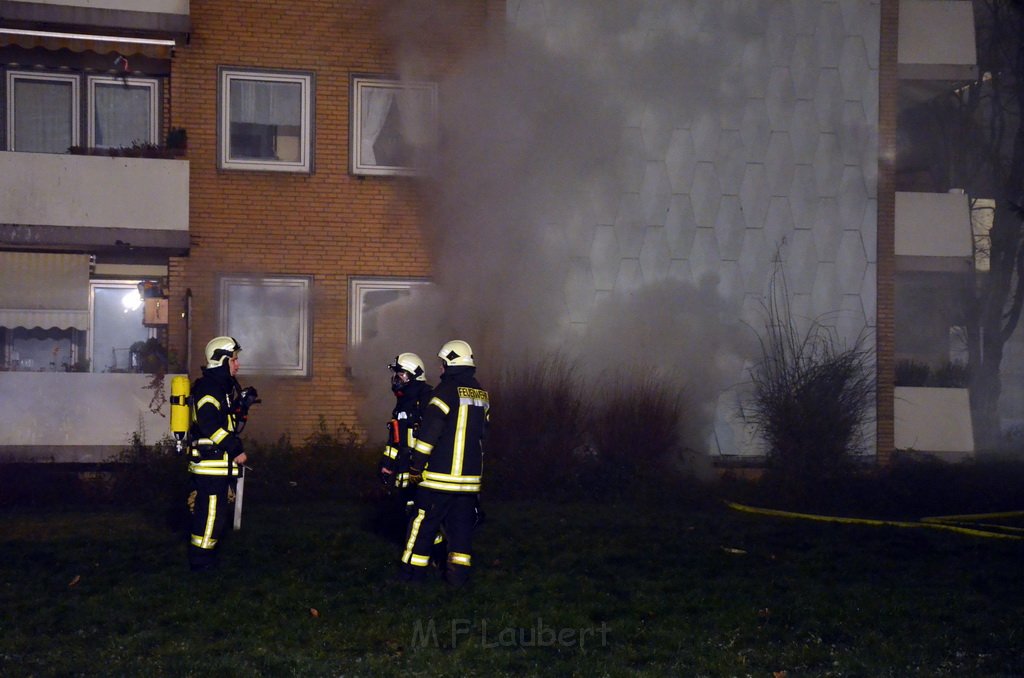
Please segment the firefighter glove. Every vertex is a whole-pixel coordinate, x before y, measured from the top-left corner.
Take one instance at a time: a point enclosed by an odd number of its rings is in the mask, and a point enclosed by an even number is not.
[[[395,472],[393,460],[382,458],[378,465],[378,476],[381,482],[386,486],[392,485],[395,481]]]

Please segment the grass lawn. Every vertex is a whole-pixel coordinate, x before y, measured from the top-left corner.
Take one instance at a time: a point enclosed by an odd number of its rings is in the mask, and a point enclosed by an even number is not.
[[[455,593],[436,582],[411,588],[390,583],[399,549],[397,542],[371,528],[374,505],[357,503],[266,506],[247,492],[245,525],[225,543],[220,572],[201,577],[186,571],[185,537],[157,512],[112,510],[5,509],[0,515],[0,675],[236,676],[494,676],[498,675],[861,676],[1024,676],[1024,541],[985,539],[936,530],[830,524],[747,514],[718,507],[702,511],[664,506],[486,502],[488,517],[477,536],[473,584]]]

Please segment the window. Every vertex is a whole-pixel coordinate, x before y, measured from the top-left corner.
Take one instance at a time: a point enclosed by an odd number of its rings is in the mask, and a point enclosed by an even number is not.
[[[310,301],[311,277],[280,276],[276,277],[222,277],[220,285],[220,332],[237,339],[243,348],[240,371],[244,373],[272,374],[290,376],[308,376],[310,372]]]
[[[7,73],[7,150],[31,152],[66,153],[70,147],[79,144],[79,77],[75,75],[31,73],[11,71]]]
[[[143,301],[138,290],[138,281],[92,281],[90,285],[91,331],[87,333],[91,372],[139,372],[143,368],[139,363],[138,345],[155,336],[155,330],[143,326],[144,314]]]
[[[426,167],[437,138],[437,88],[434,82],[411,82],[363,77],[353,77],[351,88],[351,170],[353,174],[372,175],[409,175],[421,173]]]
[[[223,68],[220,72],[219,93],[219,127],[220,143],[219,164],[220,168],[312,173],[313,74],[260,71],[247,71]]]
[[[109,148],[126,147],[138,143],[158,143],[158,82],[152,79],[97,77],[88,77],[88,145],[92,147]]]
[[[2,355],[0,369],[7,371],[85,371],[83,366],[79,361],[79,356],[84,355],[82,343],[85,334],[73,328],[64,328],[18,327],[10,328],[0,327],[0,351]]]
[[[349,299],[349,344],[357,345],[376,336],[378,332],[378,316],[383,307],[397,300],[408,297],[417,286],[430,285],[429,281],[421,279],[372,278],[352,278],[350,282]]]
[[[15,151],[58,153],[66,153],[70,147],[79,145],[82,132],[80,94],[81,77],[77,75],[12,71],[7,73],[7,149]],[[89,76],[86,80],[86,146],[108,148],[127,147],[137,143],[159,143],[159,83],[158,79]]]

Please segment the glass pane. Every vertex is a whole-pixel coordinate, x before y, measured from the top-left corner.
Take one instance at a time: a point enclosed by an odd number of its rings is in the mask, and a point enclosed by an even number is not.
[[[12,328],[11,333],[11,344],[10,365],[12,370],[23,371],[68,371],[74,368],[72,359],[74,352],[74,330],[53,328],[48,329],[36,328]]]
[[[96,83],[94,93],[94,142],[97,147],[126,147],[136,143],[145,143],[153,141],[151,101],[152,89],[148,86]]]
[[[303,282],[227,283],[225,287],[227,334],[236,338],[242,346],[241,367],[242,372],[270,371],[301,374],[306,372],[305,345],[305,316],[307,285]]]
[[[65,153],[73,143],[73,91],[71,82],[18,79],[14,81],[14,151]]]
[[[251,159],[290,162],[299,162],[301,158],[300,139],[302,120],[303,85],[299,83],[260,81],[244,79],[230,79],[229,99],[230,105],[230,158],[235,159]]]
[[[149,335],[149,330],[143,326],[144,309],[135,286],[109,286],[95,285],[93,289],[93,316],[92,321],[93,341],[92,372],[138,372],[138,366],[133,364],[131,349],[136,342],[145,342]]]
[[[362,302],[362,335],[359,340],[365,341],[374,338],[379,334],[378,323],[378,314],[383,307],[401,298],[408,296],[410,292],[408,289],[392,289],[369,290],[364,294]]]

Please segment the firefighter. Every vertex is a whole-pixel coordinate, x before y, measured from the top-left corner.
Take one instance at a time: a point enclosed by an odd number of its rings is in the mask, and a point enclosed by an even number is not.
[[[395,538],[401,538],[404,534],[404,526],[413,505],[415,489],[409,482],[409,468],[422,412],[432,392],[432,386],[427,382],[423,362],[417,354],[406,352],[398,355],[388,367],[391,372],[391,388],[397,400],[388,425],[388,436],[378,468],[378,474],[383,484],[396,489],[401,515],[388,518],[389,527],[394,525],[403,532]]]
[[[417,484],[414,512],[409,523],[402,560],[400,579],[407,581],[417,581],[425,578],[435,534],[442,528],[448,540],[448,553],[444,576],[446,582],[457,589],[467,582],[471,565],[473,529],[478,519],[478,497],[481,486],[483,449],[482,444],[489,416],[489,396],[475,378],[475,363],[471,347],[463,340],[453,340],[444,344],[438,353],[442,367],[441,382],[433,392],[424,411],[409,472],[410,481]]]
[[[207,364],[192,387],[191,403],[190,460],[189,467],[191,491],[187,501],[192,515],[188,558],[192,571],[204,571],[216,567],[218,544],[229,516],[229,503],[234,501],[232,486],[239,474],[239,469],[247,460],[239,434],[239,406],[243,401],[242,391],[235,377],[238,371],[240,346],[233,337],[221,336],[210,340],[205,349]]]

